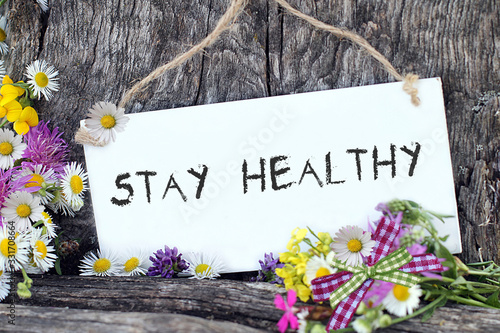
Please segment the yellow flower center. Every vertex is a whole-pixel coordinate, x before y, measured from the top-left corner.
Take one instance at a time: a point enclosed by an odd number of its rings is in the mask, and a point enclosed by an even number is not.
[[[44,181],[45,181],[43,177],[41,175],[37,174],[32,174],[32,179],[31,177],[30,181],[24,186],[27,187],[41,186]]]
[[[316,275],[315,277],[317,278],[329,275],[330,273],[330,272],[327,268],[323,267],[321,267],[316,271]]]
[[[7,257],[11,256],[15,256],[17,253],[17,244],[9,245],[9,240],[6,238],[2,240],[2,241],[0,244],[0,252],[1,252],[3,256]]]
[[[47,248],[44,242],[40,240],[37,240],[35,244],[35,247],[38,253],[39,251],[40,255],[41,253],[40,258],[43,259],[46,257],[47,253]]]
[[[133,257],[131,258],[125,262],[124,266],[124,270],[127,272],[130,272],[137,268],[139,265],[139,260],[137,257]]]
[[[42,216],[46,219],[46,223],[51,224],[52,224],[52,220],[49,214],[45,212],[42,212]]]
[[[3,274],[3,271],[0,271],[0,278]]]
[[[198,274],[206,274],[206,275],[210,274],[212,269],[209,265],[205,264],[201,264],[196,267],[195,272]]]
[[[403,302],[407,300],[410,297],[409,288],[401,285],[395,285],[393,289],[393,293],[395,298],[399,301]]]
[[[109,129],[114,127],[116,123],[116,121],[114,117],[110,115],[106,115],[102,117],[100,121],[101,124],[104,128]]]
[[[4,155],[5,156],[10,155],[13,151],[13,145],[9,142],[3,142],[1,143],[0,144],[0,154]]]
[[[0,28],[0,42],[4,42],[5,40],[7,35],[6,34],[4,30]]]
[[[102,258],[97,260],[96,260],[93,265],[93,270],[97,273],[103,273],[110,269],[111,265],[110,259]]]
[[[347,247],[350,252],[358,252],[362,249],[362,245],[360,241],[357,239],[352,239],[347,243]]]
[[[70,185],[72,191],[74,194],[78,194],[82,192],[83,188],[83,182],[80,176],[76,175],[71,176]]]
[[[46,74],[42,72],[38,72],[35,76],[35,82],[39,87],[44,88],[48,85],[49,80]]]
[[[20,204],[16,209],[16,214],[22,218],[28,217],[31,213],[31,209],[29,205],[25,204]]]

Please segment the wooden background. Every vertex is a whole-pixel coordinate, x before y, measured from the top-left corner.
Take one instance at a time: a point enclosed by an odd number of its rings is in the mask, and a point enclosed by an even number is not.
[[[442,77],[464,253],[460,255],[463,261],[494,260],[500,263],[499,228],[500,176],[500,3],[496,0],[428,0],[414,1],[392,0],[289,0],[294,7],[327,23],[354,31],[364,37],[402,73],[415,72],[423,78]],[[212,29],[229,4],[229,0],[81,0],[75,1],[49,0],[50,11],[43,15],[34,0],[10,0],[2,8],[9,20],[7,43],[12,50],[5,58],[7,71],[15,81],[22,79],[25,66],[35,59],[45,59],[59,70],[61,89],[49,102],[39,101],[36,106],[41,118],[65,131],[65,139],[72,145],[71,159],[84,162],[83,149],[73,142],[73,135],[92,104],[101,101],[118,102],[126,90],[157,67],[204,38]],[[182,66],[169,72],[153,83],[126,108],[127,113],[279,95],[391,82],[392,78],[364,51],[347,40],[341,40],[327,33],[316,29],[286,13],[272,0],[252,0],[232,28],[204,53],[194,57]],[[77,273],[78,260],[86,251],[98,247],[91,205],[87,194],[85,208],[74,218],[58,218],[57,223],[65,230],[64,238],[81,238],[81,253],[62,266],[66,273]],[[140,149],[134,148],[129,152],[140,157]]]

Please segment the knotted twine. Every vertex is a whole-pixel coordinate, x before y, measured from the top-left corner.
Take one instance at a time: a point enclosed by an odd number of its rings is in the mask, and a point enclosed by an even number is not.
[[[159,77],[168,70],[178,67],[191,58],[215,42],[224,31],[230,28],[246,6],[249,0],[231,0],[231,4],[223,15],[219,20],[213,31],[205,38],[186,52],[179,55],[169,62],[157,68],[147,76],[136,84],[125,93],[118,105],[119,108],[124,108],[136,94],[144,90],[148,84]],[[412,86],[419,79],[418,75],[410,73],[403,77],[382,54],[370,45],[368,41],[356,33],[324,23],[294,8],[286,0],[275,0],[278,4],[292,14],[304,20],[319,29],[327,31],[331,33],[340,39],[345,38],[362,47],[367,50],[369,54],[382,64],[384,69],[398,81],[404,81],[403,90],[411,96],[411,101],[416,107],[421,103],[417,96],[418,90]],[[88,144],[96,146],[103,146],[104,144],[95,139],[85,130],[80,128],[75,136],[75,141],[81,144]]]

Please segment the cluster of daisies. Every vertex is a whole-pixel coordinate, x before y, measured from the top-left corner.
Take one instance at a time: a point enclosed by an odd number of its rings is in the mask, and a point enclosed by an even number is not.
[[[164,249],[160,249],[148,257],[143,250],[136,253],[130,253],[126,255],[118,256],[111,251],[106,250],[88,253],[82,260],[80,265],[81,275],[106,276],[136,276],[140,275],[155,276],[160,276],[164,278],[184,277],[188,276],[199,279],[213,279],[220,277],[220,273],[225,267],[217,256],[209,255],[198,253],[187,253],[184,259],[176,247],[170,248],[166,245]]]
[[[38,116],[32,105],[32,99],[43,97],[48,100],[52,96],[52,92],[58,90],[57,76],[58,72],[44,61],[36,60],[26,68],[27,83],[20,81],[14,83],[3,69],[3,63],[0,63],[0,73],[3,77],[0,89],[0,301],[6,297],[10,289],[8,282],[9,272],[22,271],[26,281],[18,285],[17,294],[22,297],[29,297],[31,283],[27,273],[45,273],[56,264],[57,257],[53,242],[57,236],[56,228],[49,211],[72,216],[84,205],[83,197],[87,187],[87,176],[82,166],[74,162],[67,162],[68,147],[57,127],[51,130],[47,122],[39,121]],[[0,20],[0,37],[4,31]]]
[[[18,271],[40,274],[46,272],[53,267],[57,259],[56,250],[52,244],[57,236],[56,230],[57,226],[53,223],[49,211],[71,216],[83,206],[83,197],[87,187],[87,176],[81,165],[74,162],[66,162],[68,151],[67,145],[57,128],[50,130],[49,124],[42,121],[35,127],[31,128],[27,134],[21,136],[6,128],[0,128],[0,296],[0,300],[6,297],[9,288],[1,277],[9,272]],[[29,289],[24,294],[29,296]],[[21,296],[19,288],[17,293]]]

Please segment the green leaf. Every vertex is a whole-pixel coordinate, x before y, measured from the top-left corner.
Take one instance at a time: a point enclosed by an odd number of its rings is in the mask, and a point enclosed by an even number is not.
[[[434,313],[436,308],[434,307],[432,307],[424,313],[422,317],[421,322],[425,322],[431,318]]]
[[[494,307],[499,308],[500,308],[500,303],[499,298],[500,290],[498,290],[492,294],[487,298],[486,303],[487,304]]]
[[[55,263],[54,267],[58,275],[62,275],[62,272],[60,266],[60,258],[57,258],[56,262]]]
[[[453,256],[446,247],[436,242],[435,247],[436,248],[435,253],[438,258],[443,258],[447,260],[442,264],[450,268],[448,271],[444,272],[443,271],[443,275],[451,278],[456,279],[458,275],[456,262]]]

